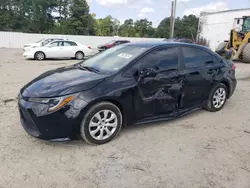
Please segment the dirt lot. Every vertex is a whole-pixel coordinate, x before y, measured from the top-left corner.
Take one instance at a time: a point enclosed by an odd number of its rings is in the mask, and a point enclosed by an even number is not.
[[[203,110],[173,121],[130,127],[122,130],[120,136],[108,144],[100,146],[90,146],[82,141],[55,142],[43,141],[33,138],[27,134],[20,125],[16,102],[15,98],[23,85],[38,75],[50,69],[75,63],[73,60],[45,61],[41,62],[24,60],[21,55],[22,50],[12,49],[0,49],[0,138],[0,188],[33,188],[37,187],[64,188],[68,187],[75,188],[93,188],[97,187],[118,188],[153,188],[157,187],[178,188],[250,188],[250,69],[250,65],[237,63],[238,86],[235,94],[227,103],[224,109],[217,113],[210,113]]]

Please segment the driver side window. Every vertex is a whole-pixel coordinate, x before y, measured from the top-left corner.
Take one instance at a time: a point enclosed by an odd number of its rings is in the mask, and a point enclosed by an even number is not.
[[[178,70],[179,55],[178,54],[178,47],[172,47],[168,48],[158,49],[151,52],[138,61],[139,70],[141,70],[149,68],[153,68],[160,72],[163,71],[167,71]]]

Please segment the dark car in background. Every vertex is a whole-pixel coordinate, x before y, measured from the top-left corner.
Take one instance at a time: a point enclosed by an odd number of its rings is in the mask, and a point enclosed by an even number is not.
[[[130,41],[126,40],[113,40],[105,44],[101,45],[100,45],[97,47],[99,52],[100,52],[113,47],[116,46],[120,45],[121,44],[130,43]]]
[[[103,144],[109,142],[117,136],[122,126],[170,119],[182,116],[201,108],[214,112],[221,110],[227,101],[233,94],[236,87],[235,70],[235,65],[207,48],[202,46],[184,43],[148,42],[146,43],[133,43],[117,46],[109,50],[105,51],[77,64],[48,71],[33,80],[22,88],[18,97],[18,105],[22,124],[27,133],[35,137],[48,140],[52,139],[73,137],[78,134],[87,142],[91,144]]]
[[[190,39],[186,38],[171,38],[167,39],[164,39],[164,41],[169,42],[179,42],[188,43],[192,43],[190,44],[194,43],[194,41]]]

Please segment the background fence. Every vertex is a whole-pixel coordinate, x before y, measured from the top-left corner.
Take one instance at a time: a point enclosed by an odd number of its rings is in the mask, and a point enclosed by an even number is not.
[[[100,44],[102,44],[110,41],[117,38],[113,37],[109,37],[89,36],[69,35],[62,35],[42,34],[32,34],[28,33],[10,32],[0,32],[0,48],[23,48],[24,44],[33,43],[43,38],[52,37],[61,37],[81,43],[85,45],[92,46],[90,47],[95,48]],[[163,39],[145,38],[135,38],[123,37],[119,37],[119,39],[124,39],[132,41],[131,42],[142,41],[146,41],[153,40],[160,41]]]

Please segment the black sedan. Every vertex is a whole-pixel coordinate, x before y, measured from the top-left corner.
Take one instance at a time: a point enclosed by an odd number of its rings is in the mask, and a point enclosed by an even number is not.
[[[29,134],[35,137],[47,140],[61,138],[69,138],[79,134],[86,142],[93,144],[104,144],[116,137],[120,131],[122,126],[175,118],[202,108],[212,112],[220,111],[226,102],[233,94],[236,87],[235,66],[232,62],[224,59],[205,47],[184,43],[149,42],[145,43],[131,43],[114,47],[87,60],[74,65],[46,72],[33,80],[21,89],[18,102],[22,125]]]
[[[194,41],[190,39],[186,38],[167,38],[169,39],[165,39],[162,41],[171,42],[177,42],[190,43],[194,43]]]

